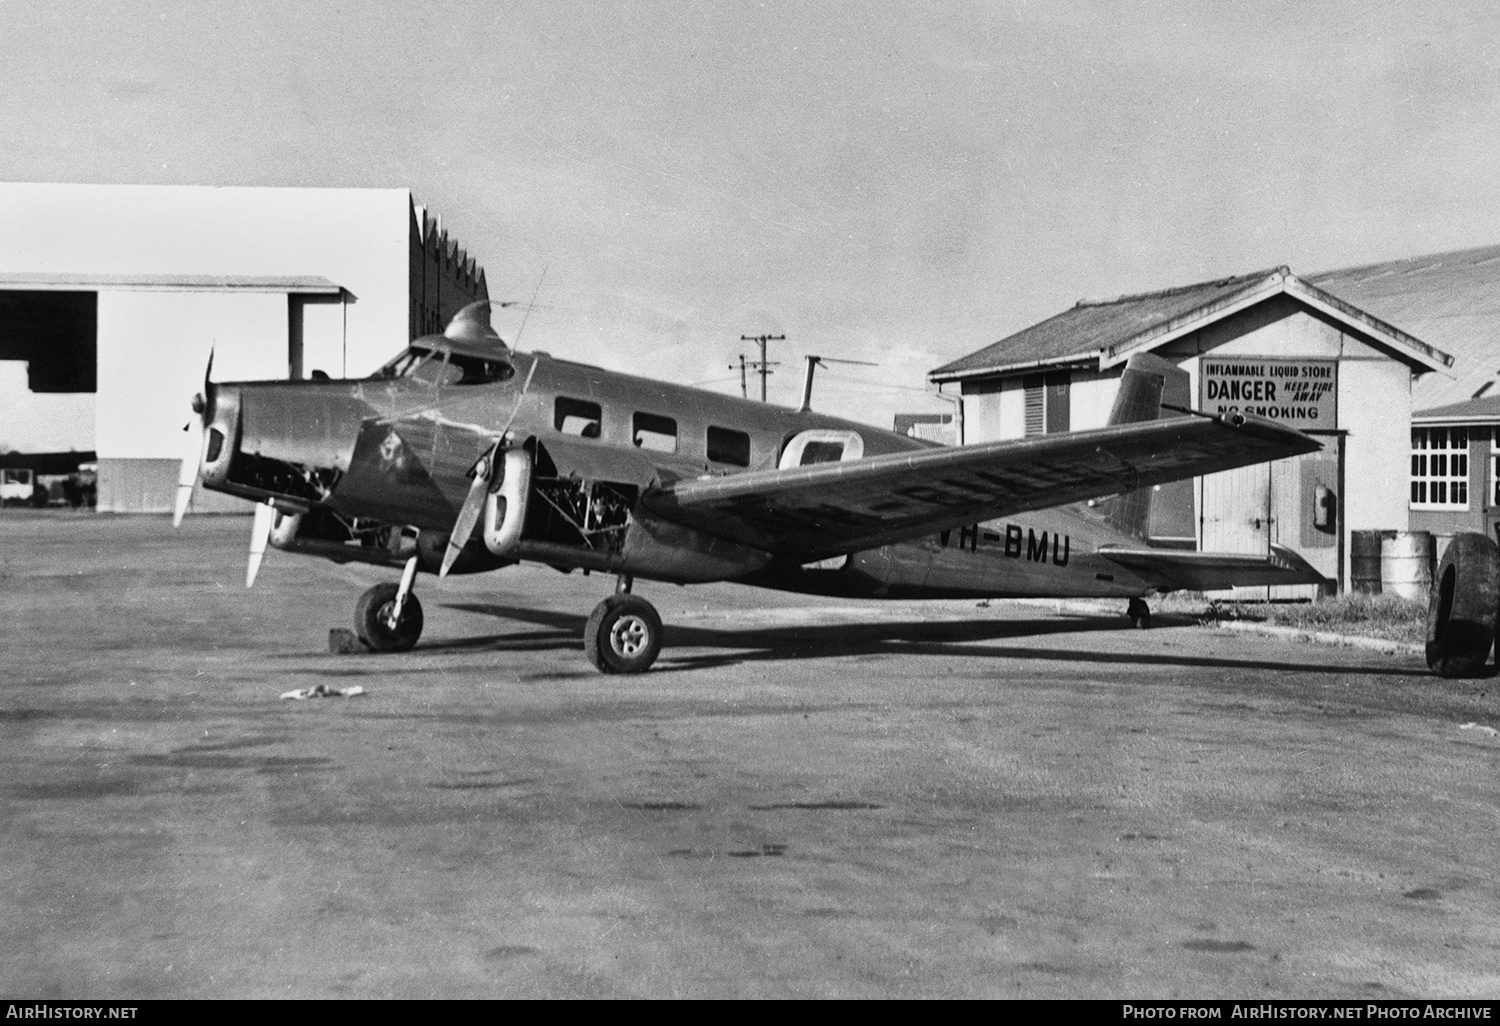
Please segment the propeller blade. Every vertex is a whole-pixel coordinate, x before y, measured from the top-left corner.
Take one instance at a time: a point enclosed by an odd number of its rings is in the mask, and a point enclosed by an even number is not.
[[[179,527],[188,508],[198,476],[203,444],[204,427],[202,421],[198,419],[187,423],[184,428],[186,439],[186,447],[180,466],[173,518],[173,528]]]
[[[269,503],[262,503],[255,506],[250,543],[246,582],[246,589],[253,587],[264,555],[277,512],[274,506]]]
[[[445,578],[462,549],[467,543],[480,516],[489,486],[498,470],[502,445],[519,412],[522,401],[528,392],[539,363],[539,358],[533,356],[532,363],[509,417],[496,440],[476,463],[471,471],[472,482],[449,539],[439,573],[440,579]]]
[[[177,494],[174,502],[173,527],[178,528],[190,503],[192,492],[198,478],[206,425],[212,416],[213,392],[211,378],[215,350],[211,347],[205,370],[203,391],[193,399],[195,421],[190,421],[184,428],[187,448],[179,469]]]
[[[472,479],[470,487],[449,539],[439,573],[440,579],[445,578],[459,554],[467,543],[483,508],[483,504],[499,457],[499,443],[498,439],[476,463],[471,472]]]

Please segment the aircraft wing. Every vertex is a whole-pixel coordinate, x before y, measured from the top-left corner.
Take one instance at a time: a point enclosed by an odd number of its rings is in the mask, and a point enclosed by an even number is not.
[[[781,554],[814,558],[883,545],[1023,511],[1050,507],[1313,451],[1320,445],[1294,429],[1255,418],[1178,417],[973,446],[938,448],[847,461],[676,482],[649,491],[642,499],[656,515],[716,536]]]
[[[1203,552],[1141,548],[1130,549],[1107,546],[1100,548],[1099,554],[1140,576],[1159,589],[1203,591],[1270,585],[1323,584],[1327,579],[1292,549],[1273,544],[1269,554]]]

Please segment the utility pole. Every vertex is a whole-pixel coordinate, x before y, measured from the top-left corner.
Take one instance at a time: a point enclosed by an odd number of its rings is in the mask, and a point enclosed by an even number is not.
[[[759,361],[751,364],[757,368],[761,381],[761,402],[767,401],[767,378],[771,372],[769,368],[780,364],[767,361],[767,342],[772,341],[785,341],[785,335],[774,335],[765,334],[757,336],[742,335],[740,340],[755,342],[759,344],[761,357]]]
[[[747,362],[743,353],[738,355],[742,394],[742,398],[748,398],[747,375]],[[730,365],[731,370],[734,365]]]

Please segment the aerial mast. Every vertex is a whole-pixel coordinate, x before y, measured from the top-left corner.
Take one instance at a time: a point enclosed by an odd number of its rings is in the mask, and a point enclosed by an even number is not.
[[[826,365],[830,363],[870,366],[878,366],[878,364],[870,361],[830,358],[814,355],[805,355],[806,365],[801,405],[798,412],[806,412],[810,409],[813,381],[815,368],[820,364]]]

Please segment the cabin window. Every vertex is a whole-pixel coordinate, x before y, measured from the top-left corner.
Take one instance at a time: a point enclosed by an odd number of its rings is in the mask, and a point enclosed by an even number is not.
[[[1468,509],[1468,434],[1466,428],[1416,428],[1411,431],[1410,507],[1414,509]]]
[[[677,422],[672,418],[648,413],[636,412],[632,420],[633,442],[637,447],[653,451],[673,453],[677,451]]]
[[[838,462],[842,459],[844,448],[844,442],[813,441],[804,446],[799,465],[810,465],[819,463]]]
[[[558,397],[555,402],[554,421],[554,428],[561,433],[587,438],[599,438],[603,414],[600,405],[592,402],[564,397]]]
[[[750,436],[744,432],[710,425],[707,430],[707,456],[710,461],[748,467],[750,463]]]

